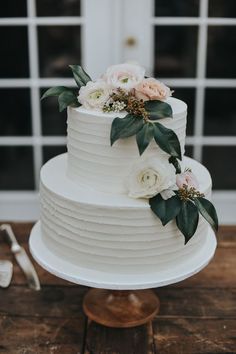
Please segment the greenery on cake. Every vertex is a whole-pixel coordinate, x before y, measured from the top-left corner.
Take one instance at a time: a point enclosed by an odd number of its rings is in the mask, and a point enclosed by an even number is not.
[[[164,226],[174,219],[178,228],[184,236],[185,240],[185,245],[192,237],[197,229],[200,213],[216,232],[218,228],[218,220],[216,211],[212,203],[205,198],[204,194],[199,191],[199,184],[197,178],[189,168],[184,171],[177,174],[172,164],[169,163],[168,160],[159,156],[158,158],[154,157],[143,159],[133,166],[130,174],[127,180],[127,188],[129,192],[129,196],[133,198],[144,198],[149,199],[149,205],[156,216],[158,216]]]
[[[212,227],[214,231],[218,231],[218,220],[217,216],[216,211],[212,203],[203,196],[205,195],[201,193],[194,188],[189,188],[186,184],[182,188],[176,191],[176,195],[166,200],[163,199],[159,193],[155,198],[151,198],[149,202],[152,210],[160,219],[164,227],[170,220],[176,219],[177,226],[184,236],[185,238],[185,244],[191,239],[195,232],[197,228],[199,220],[199,212]]]
[[[145,100],[136,98],[133,92],[127,92],[120,88],[118,88],[116,93],[111,94],[111,99],[112,103],[106,104],[103,109],[106,111],[108,107],[113,107],[118,102],[123,102],[125,109],[128,113],[124,118],[115,118],[112,123],[110,139],[112,146],[116,140],[136,135],[136,140],[140,154],[141,156],[153,139],[154,139],[157,145],[164,151],[174,157],[181,159],[181,149],[177,135],[172,130],[167,128],[158,121],[164,118],[172,118],[173,116],[171,106],[165,102],[158,100]]]
[[[124,63],[110,66],[100,78],[93,81],[80,65],[70,65],[77,86],[76,90],[61,86],[51,88],[44,93],[42,99],[52,96],[58,96],[59,110],[63,111],[67,106],[76,107],[82,106],[90,110],[99,110],[107,114],[111,113],[127,112],[123,118],[115,117],[111,124],[110,141],[112,146],[117,140],[135,136],[140,157],[138,163],[131,167],[131,171],[126,182],[128,195],[132,198],[147,198],[151,209],[164,225],[175,219],[178,228],[184,236],[186,244],[193,236],[197,228],[200,213],[212,227],[216,231],[218,227],[217,213],[213,205],[199,190],[199,185],[196,177],[189,168],[182,172],[181,164],[182,156],[179,139],[175,132],[162,124],[162,120],[166,118],[173,119],[172,107],[165,101],[172,95],[172,91],[160,81],[145,76],[145,71],[140,65]],[[146,158],[142,156],[152,140],[166,153],[165,157],[159,156]]]
[[[145,70],[137,64],[125,64],[110,66],[104,75],[94,82],[80,65],[70,65],[78,89],[72,89],[62,86],[51,88],[44,93],[42,99],[52,96],[58,96],[59,110],[62,111],[68,106],[77,107],[81,105],[88,109],[102,110],[104,113],[126,111],[127,115],[123,118],[118,117],[113,120],[111,128],[110,140],[112,145],[119,139],[123,139],[135,135],[139,152],[141,156],[153,139],[158,146],[172,157],[181,160],[182,156],[181,149],[178,138],[174,131],[164,126],[160,121],[164,118],[172,118],[173,114],[171,106],[165,100],[173,93],[170,89],[158,80],[145,77]]]
[[[86,85],[86,84],[92,80],[89,75],[85,72],[81,66],[77,65],[71,65],[69,66],[72,71],[74,78],[75,81],[78,87],[75,89],[68,88],[64,86],[59,86],[53,87],[47,90],[43,95],[41,99],[43,99],[54,96],[58,97],[59,111],[61,112],[69,106],[73,107],[77,107],[81,106],[81,105],[78,100],[78,88],[80,89],[81,87]]]

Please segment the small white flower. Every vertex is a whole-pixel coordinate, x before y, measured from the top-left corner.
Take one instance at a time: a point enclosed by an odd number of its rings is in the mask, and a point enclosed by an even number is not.
[[[87,86],[82,86],[79,91],[78,101],[86,108],[89,109],[102,109],[104,105],[109,99],[112,92],[110,86],[105,82],[101,80],[94,82],[90,81],[85,85]]]
[[[108,68],[103,78],[107,81],[106,82],[114,88],[121,88],[124,90],[128,91],[132,89],[142,81],[144,77],[145,71],[145,69],[138,65],[137,64],[123,63],[124,64],[113,65]]]
[[[123,110],[125,110],[123,109],[127,106],[126,105],[124,102],[116,101],[117,102],[113,102],[112,107],[112,111],[117,112],[117,113]]]
[[[171,188],[175,183],[176,178],[175,175],[175,170],[172,164],[169,163],[167,159],[159,157],[151,157],[146,159],[141,159],[141,161],[134,165],[129,176],[127,180],[128,195],[133,198],[150,198],[158,194]],[[170,192],[167,197],[167,199],[169,198]]]

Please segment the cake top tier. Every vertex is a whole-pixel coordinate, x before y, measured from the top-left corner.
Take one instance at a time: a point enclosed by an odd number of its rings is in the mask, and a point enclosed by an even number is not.
[[[130,115],[126,112],[115,113],[115,112],[106,113],[96,110],[86,109],[82,107],[78,108],[69,108],[68,113],[67,145],[68,151],[68,159],[67,176],[77,184],[83,184],[95,190],[114,194],[127,193],[127,179],[132,169],[137,163],[141,162],[150,164],[149,168],[152,168],[153,161],[149,161],[150,158],[154,158],[165,166],[166,171],[171,167],[168,161],[171,155],[167,152],[175,153],[172,149],[171,142],[176,148],[176,152],[181,153],[181,159],[184,152],[186,121],[186,111],[187,107],[185,103],[179,100],[169,97],[168,101],[171,108],[173,118],[163,118],[156,122],[144,123],[142,118]],[[139,131],[133,131],[137,127],[140,131],[145,124],[150,128],[150,133],[152,133],[152,127],[156,124],[158,130],[157,134],[160,141],[160,147],[152,137],[149,142],[148,146],[140,151],[142,147],[142,138],[138,147],[138,141]],[[144,134],[144,140],[148,138],[149,131]],[[119,138],[119,133],[124,134]]]

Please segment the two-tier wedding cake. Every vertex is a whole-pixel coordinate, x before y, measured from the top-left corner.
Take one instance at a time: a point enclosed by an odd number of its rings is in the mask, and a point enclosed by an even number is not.
[[[99,80],[94,81],[78,66],[71,66],[78,87],[77,91],[61,87],[52,88],[45,93],[44,97],[58,96],[60,111],[68,106],[68,132],[67,143],[68,153],[57,156],[46,163],[41,170],[40,196],[41,212],[40,224],[43,241],[50,251],[68,262],[88,269],[111,273],[136,274],[156,272],[171,269],[190,258],[204,247],[210,224],[213,228],[217,228],[217,218],[215,210],[209,199],[211,198],[211,178],[207,169],[193,159],[184,157],[187,105],[182,101],[172,97],[172,91],[158,80],[145,77],[144,69],[135,64],[122,64],[111,66]]]

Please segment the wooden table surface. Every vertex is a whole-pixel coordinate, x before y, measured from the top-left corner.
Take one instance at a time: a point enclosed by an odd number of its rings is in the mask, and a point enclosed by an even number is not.
[[[129,329],[110,329],[88,321],[82,311],[82,299],[88,288],[81,286],[76,286],[51,275],[36,264],[42,287],[41,292],[36,292],[28,288],[23,274],[14,261],[13,281],[8,289],[0,289],[0,353],[23,354],[44,354],[48,353],[73,354],[81,353],[90,354],[191,354],[236,353],[236,227],[220,227],[218,235],[218,248],[214,259],[207,268],[195,276],[178,284],[160,288],[156,290],[161,302],[161,310],[153,322],[147,325]],[[19,242],[28,250],[28,238],[32,224],[18,223],[12,225]],[[0,239],[0,259],[14,260],[8,246]]]

